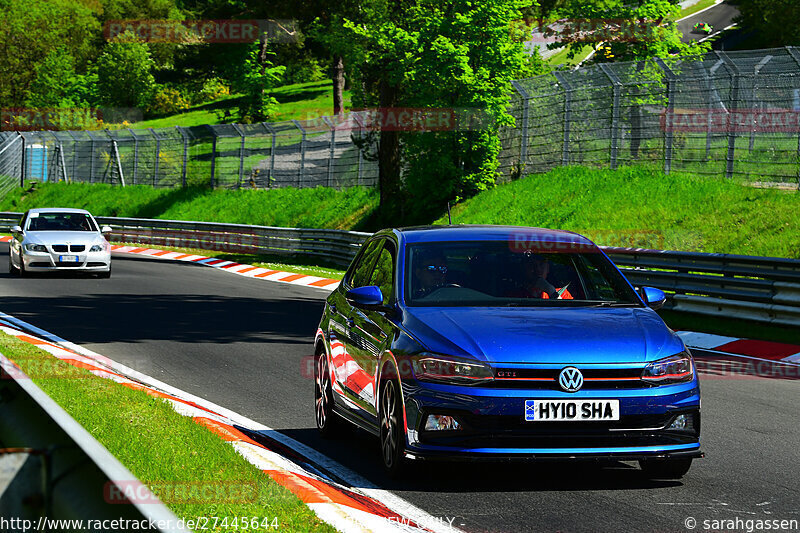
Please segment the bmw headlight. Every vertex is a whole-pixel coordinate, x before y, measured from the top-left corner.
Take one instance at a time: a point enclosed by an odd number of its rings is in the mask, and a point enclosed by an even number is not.
[[[25,249],[30,252],[40,252],[47,253],[47,249],[45,245],[29,243],[25,245]]]
[[[690,381],[694,375],[694,371],[693,362],[691,356],[688,352],[681,352],[681,353],[652,362],[645,367],[642,374],[642,379],[651,382],[658,384],[677,383]]]
[[[432,354],[423,353],[413,359],[412,363],[416,379],[427,381],[433,381],[460,384],[473,384],[482,383],[493,379],[493,372],[489,365],[473,360],[468,361],[445,357]]]
[[[96,244],[92,246],[89,251],[92,252],[100,252],[104,251],[105,247],[104,245],[100,244]]]

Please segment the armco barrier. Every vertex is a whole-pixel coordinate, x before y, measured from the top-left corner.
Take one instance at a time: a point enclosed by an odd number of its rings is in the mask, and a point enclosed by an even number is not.
[[[20,530],[61,531],[63,527],[52,524],[56,520],[81,520],[94,523],[121,524],[123,519],[133,530],[132,520],[140,525],[135,528],[147,531],[185,531],[177,517],[152,495],[147,503],[122,503],[110,501],[106,496],[112,482],[124,494],[126,484],[136,483],[138,493],[150,493],[118,460],[25,375],[6,357],[0,354],[0,517],[10,525],[0,526],[0,530],[16,531]],[[74,526],[64,526],[63,530],[82,529]]]
[[[668,307],[675,310],[710,315],[720,315],[776,324],[800,325],[800,260],[723,254],[653,250],[629,248],[602,247],[633,285],[658,287],[668,292]],[[98,217],[98,221],[113,228],[112,240],[158,246],[187,247],[231,252],[273,254],[292,256],[314,256],[343,267],[347,266],[369,234],[338,230],[287,228],[216,223],[127,218]],[[0,213],[0,225],[10,226],[17,223],[21,213]]]

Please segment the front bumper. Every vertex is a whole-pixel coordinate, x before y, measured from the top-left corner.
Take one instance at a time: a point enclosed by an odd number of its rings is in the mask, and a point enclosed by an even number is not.
[[[21,256],[25,269],[29,272],[64,271],[89,271],[106,272],[110,270],[111,260],[110,252],[93,252],[71,253],[41,252],[36,252],[24,251]],[[77,256],[78,261],[59,261],[64,255]]]
[[[629,460],[662,457],[700,457],[700,395],[696,380],[689,383],[632,389],[584,390],[572,394],[554,390],[497,389],[407,382],[403,386],[407,428],[407,455],[416,458],[477,459],[610,458]],[[620,403],[620,421],[526,422],[524,418],[525,401],[529,399],[563,400],[568,399],[618,399]],[[461,426],[459,430],[424,431],[425,420],[430,413],[454,416]],[[668,427],[681,413],[691,420],[690,428],[679,430]]]

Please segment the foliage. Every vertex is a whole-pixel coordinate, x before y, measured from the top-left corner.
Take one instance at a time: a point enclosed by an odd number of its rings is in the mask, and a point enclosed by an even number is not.
[[[389,188],[391,195],[382,197],[382,206],[390,211],[387,216],[401,215],[404,221],[414,222],[458,196],[468,196],[493,185],[499,145],[496,134],[497,127],[513,120],[506,112],[511,80],[531,68],[522,43],[527,36],[510,23],[522,17],[519,10],[522,3],[515,0],[497,0],[490,2],[474,2],[467,0],[408,0],[400,3],[376,3],[363,6],[363,18],[358,22],[347,20],[344,27],[352,33],[346,36],[348,64],[356,65],[353,98],[356,106],[381,107],[442,108],[479,116],[480,120],[463,120],[448,127],[449,131],[436,133],[401,132],[396,154],[389,154],[392,132],[382,131],[378,158],[386,157],[406,170],[399,184],[399,175],[386,180],[387,164],[381,167],[382,196]],[[414,212],[408,212],[409,203],[413,190]]]
[[[110,106],[147,108],[153,96],[155,88],[155,81],[152,71],[154,63],[147,46],[130,33],[125,33],[106,45],[97,62],[98,84],[102,103]]]
[[[737,5],[741,15],[737,21],[745,31],[751,31],[760,45],[765,47],[800,46],[800,3],[795,0],[738,0]]]
[[[263,54],[259,43],[254,43],[246,52],[235,80],[235,89],[243,94],[239,107],[239,113],[238,120],[243,123],[254,123],[268,120],[274,114],[277,100],[269,94],[269,89],[275,86],[283,74],[286,67],[274,65],[267,56],[272,54]]]
[[[179,113],[185,111],[190,107],[190,103],[180,90],[173,87],[161,86],[156,90],[148,109],[149,113],[157,115],[167,115]]]
[[[202,87],[197,94],[196,103],[201,103],[218,100],[218,99],[226,97],[230,95],[230,88],[223,80],[217,77],[214,77],[205,81]]]

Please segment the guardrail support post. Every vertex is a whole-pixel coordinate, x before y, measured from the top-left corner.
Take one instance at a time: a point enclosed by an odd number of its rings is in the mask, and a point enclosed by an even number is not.
[[[512,85],[522,98],[523,99],[522,114],[522,122],[520,148],[519,173],[520,178],[527,161],[529,117],[529,112],[530,96],[518,81],[512,81]]]
[[[617,169],[617,162],[619,135],[620,107],[621,82],[617,76],[606,63],[600,63],[599,66],[612,84],[612,117],[611,128],[610,169]]]
[[[569,154],[570,134],[571,118],[572,96],[573,89],[563,74],[555,70],[553,74],[564,89],[564,119],[563,132],[562,155],[562,166],[568,166],[570,158]]]

